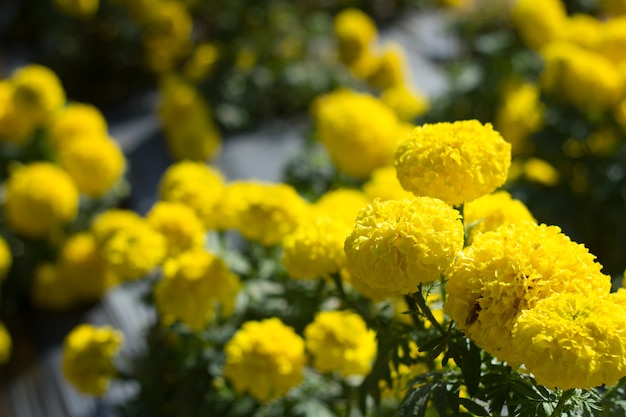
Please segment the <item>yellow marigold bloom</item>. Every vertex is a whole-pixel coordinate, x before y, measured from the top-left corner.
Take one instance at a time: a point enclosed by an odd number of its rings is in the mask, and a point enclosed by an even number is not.
[[[500,107],[496,112],[494,125],[497,130],[507,142],[511,143],[513,155],[518,155],[528,148],[526,141],[529,135],[538,131],[543,127],[543,123],[545,107],[540,100],[540,92],[537,86],[531,83],[524,82],[520,83],[515,83],[506,89],[502,99],[502,103]]]
[[[626,16],[621,16],[604,21],[599,32],[600,32],[597,48],[597,51],[608,59],[608,60],[617,65],[623,65],[626,60],[626,27]]]
[[[376,68],[368,78],[369,84],[381,90],[398,86],[404,85],[406,80],[406,60],[403,49],[398,45],[394,45],[387,46],[378,59]]]
[[[193,209],[204,224],[206,229],[214,229],[220,220],[216,213],[216,207],[223,195],[225,186],[223,174],[215,168],[201,162],[187,161],[181,161],[173,164],[165,171],[160,180],[159,187],[159,195],[162,200],[167,201],[184,203]]]
[[[546,0],[539,2],[532,0],[517,0],[511,10],[511,17],[514,28],[517,30],[522,40],[532,49],[538,50],[547,44],[558,39],[563,35],[566,24],[567,14],[564,6],[561,0]]]
[[[303,372],[306,362],[305,346],[304,341],[292,328],[285,325],[277,318],[271,318],[260,321],[253,321],[245,322],[226,345],[224,349],[226,357],[224,369],[224,375],[232,384],[237,392],[249,394],[260,402],[267,402],[286,395],[290,389],[299,385],[303,378]]]
[[[611,16],[618,16],[626,14],[626,1],[622,0],[599,0],[600,10],[605,14]]]
[[[495,230],[503,224],[522,222],[528,221],[536,223],[536,220],[523,202],[514,198],[506,191],[498,191],[479,198],[468,203],[464,207],[464,224],[466,229],[467,243],[469,245],[477,234]]]
[[[345,250],[352,281],[362,281],[371,288],[390,293],[408,294],[416,291],[419,284],[436,280],[449,271],[457,254],[463,247],[463,228],[459,212],[440,200],[428,197],[419,197],[412,200],[376,200],[362,210],[357,217],[354,229],[345,241]]]
[[[64,290],[72,294],[77,301],[95,301],[102,297],[106,291],[118,283],[117,278],[109,268],[100,253],[93,235],[85,232],[72,235],[62,246],[57,261],[57,272],[59,281],[63,284]]]
[[[62,355],[62,369],[64,377],[77,389],[83,393],[96,396],[100,396],[106,393],[112,379],[116,376],[117,372],[113,362],[124,340],[123,333],[109,326],[98,327],[87,324],[81,324],[74,328],[66,337],[64,341]]]
[[[117,209],[112,209],[99,215],[95,218],[91,228],[102,256],[114,273],[124,280],[134,280],[142,278],[160,264],[166,256],[166,242],[163,235],[150,226],[146,220],[129,210]]]
[[[46,67],[39,65],[31,64],[18,69],[12,74],[11,79],[15,88],[14,95],[14,104],[18,112],[22,113],[37,124],[42,124],[48,120],[54,113],[62,108],[65,103],[65,93],[59,79],[55,73]]]
[[[6,241],[0,235],[0,283],[3,281],[11,267],[12,263],[12,253]]]
[[[195,82],[201,81],[211,76],[220,58],[220,50],[217,44],[212,42],[202,42],[196,46],[192,55],[186,63],[184,67],[184,73],[187,78]]]
[[[45,162],[34,162],[23,166],[12,172],[6,183],[6,200],[4,206],[4,210],[7,222],[10,228],[19,233],[31,238],[44,238],[49,237],[64,226],[74,220],[78,212],[79,204],[79,191],[71,178],[64,170],[53,164]]]
[[[323,311],[316,314],[314,321],[305,328],[304,334],[306,349],[313,357],[313,366],[321,372],[337,372],[344,377],[355,375],[366,376],[370,371],[377,352],[376,334],[373,330],[369,329],[363,319],[358,314],[348,311]]]
[[[458,205],[494,191],[506,181],[511,160],[511,147],[489,123],[484,125],[475,120],[429,124],[415,128],[409,138],[402,142],[398,148],[395,158],[395,165],[399,181],[405,189],[419,196],[429,196],[438,198],[452,205]]]
[[[391,165],[387,165],[387,166],[379,168],[373,171],[368,181],[363,184],[363,192],[372,199],[379,198],[382,200],[394,200],[411,199],[415,198],[414,194],[404,189],[398,180],[395,166]]]
[[[70,143],[76,139],[81,137],[94,138],[107,137],[107,123],[101,112],[95,107],[89,104],[72,102],[65,107],[52,118],[47,129],[48,137],[54,148],[58,150],[64,148],[66,144]]]
[[[14,101],[15,87],[10,80],[0,80],[0,142],[7,142],[18,146],[23,144],[29,140],[32,132],[35,127],[35,122],[29,119],[27,115],[17,110]]]
[[[526,160],[523,165],[524,176],[530,181],[539,183],[548,186],[554,186],[558,184],[560,180],[559,172],[551,165],[547,162],[541,159],[532,157]]]
[[[283,252],[281,260],[287,272],[292,278],[301,279],[313,279],[323,277],[330,277],[331,274],[339,272],[345,265],[346,261],[343,247],[346,237],[350,231],[350,225],[330,216],[321,216],[314,220],[302,222],[294,231],[286,235],[282,243]]]
[[[75,295],[72,291],[68,291],[67,284],[58,273],[57,265],[52,263],[44,263],[36,266],[30,289],[30,297],[32,304],[43,310],[62,312],[70,309],[76,307],[78,301]]]
[[[367,14],[356,8],[349,8],[341,11],[334,17],[334,33],[337,39],[338,45],[338,52],[340,61],[347,65],[351,65],[357,60],[369,49],[370,45],[376,41],[378,34],[376,26],[374,22]]]
[[[471,245],[465,248],[457,260],[446,284],[447,299],[443,309],[469,337],[488,352],[507,362],[520,362],[512,347],[511,332],[519,314],[523,311],[534,307],[538,301],[554,293],[575,293],[593,296],[609,292],[611,284],[609,277],[601,273],[601,266],[583,245],[572,241],[555,226],[539,225],[528,222],[501,225],[497,230],[476,235]]]
[[[124,154],[115,141],[105,137],[82,137],[65,144],[58,152],[59,165],[71,176],[79,191],[92,198],[101,198],[122,180],[126,166],[126,160]]]
[[[302,221],[309,214],[309,204],[297,192],[292,186],[282,183],[268,183],[252,180],[246,181],[242,180],[231,182],[226,189],[225,195],[221,203],[220,213],[224,213],[224,218],[220,219],[223,228],[232,228],[238,231],[247,239],[261,243],[266,246],[276,245]]]
[[[521,312],[513,330],[513,346],[525,365],[539,383],[551,389],[556,387],[561,389],[580,388],[591,389],[605,384],[610,387],[626,374],[626,308],[613,300],[613,296],[592,296],[586,294],[558,293],[537,302],[533,308]]]
[[[7,363],[11,355],[12,347],[12,341],[10,335],[2,322],[0,322],[0,365]]]
[[[219,152],[221,145],[221,138],[217,129],[213,122],[212,114],[208,105],[194,86],[175,76],[166,76],[161,83],[161,97],[158,110],[165,134],[168,147],[174,159],[179,160],[187,159],[204,161],[214,156]]]
[[[314,102],[312,108],[318,138],[325,147],[338,170],[356,178],[366,178],[374,169],[391,163],[398,143],[401,139],[401,125],[398,119],[391,109],[375,97],[365,94],[347,90],[340,90],[318,97]]]
[[[347,225],[352,228],[357,215],[361,209],[371,202],[371,199],[361,191],[356,189],[339,188],[328,191],[319,197],[319,199],[311,206],[313,213],[323,216],[331,217],[337,221],[341,221]]]
[[[583,109],[606,109],[617,104],[624,94],[624,81],[616,65],[603,56],[596,52],[586,50],[576,45],[559,42],[555,42],[542,49],[541,53],[545,61],[545,65],[539,79],[539,85],[546,93],[558,99]]]
[[[585,140],[585,144],[586,144],[590,154],[602,158],[606,158],[615,154],[621,146],[621,140],[613,129],[602,129],[602,128],[592,132]]]
[[[586,13],[577,13],[572,15],[566,20],[565,31],[563,38],[564,40],[591,50],[597,49],[603,29],[604,23],[596,17]]]
[[[405,84],[400,84],[384,89],[381,94],[381,100],[394,111],[400,120],[407,121],[411,121],[423,114],[429,109],[429,103],[427,98]]]
[[[190,249],[203,247],[205,240],[205,231],[203,223],[198,217],[193,209],[181,202],[160,201],[155,203],[145,218],[151,226],[165,237],[168,251],[168,256],[173,256]]]
[[[87,19],[93,17],[96,13],[98,9],[99,5],[99,0],[54,0],[53,5],[59,10],[63,13],[70,16],[77,18],[83,19]]]
[[[241,286],[238,276],[231,272],[225,262],[221,259],[201,248],[194,248],[166,261],[163,267],[163,277],[154,287],[155,305],[165,324],[170,324],[176,320],[183,322],[193,331],[201,331],[215,317],[218,310],[224,316],[229,316],[234,312],[236,298]]]

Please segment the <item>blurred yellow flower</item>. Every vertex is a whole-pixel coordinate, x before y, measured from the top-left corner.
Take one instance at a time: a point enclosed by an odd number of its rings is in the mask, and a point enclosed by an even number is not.
[[[564,4],[561,0],[544,0],[539,2],[535,0],[516,0],[510,12],[513,26],[518,31],[521,38],[530,48],[538,50],[550,42],[560,39],[565,32],[567,15]]]
[[[429,103],[427,98],[414,89],[410,88],[405,84],[399,84],[384,89],[381,94],[381,100],[395,112],[399,119],[408,122],[412,121],[417,117],[425,113],[429,108]]]
[[[198,82],[210,77],[214,70],[220,57],[220,49],[216,43],[208,42],[202,42],[195,46],[194,52],[186,63],[183,70],[186,77],[194,82]]]
[[[147,223],[164,236],[167,244],[167,256],[175,256],[182,252],[197,248],[203,248],[205,241],[205,230],[204,225],[192,208],[183,203],[179,202],[158,201],[152,207],[146,216]]]
[[[5,239],[0,236],[0,283],[3,281],[11,267],[12,263],[12,253],[8,244]]]
[[[558,184],[560,180],[559,172],[551,165],[547,161],[533,157],[524,161],[523,168],[525,177],[530,181],[539,183],[548,186],[554,186]]]
[[[419,196],[428,196],[438,198],[452,205],[458,205],[494,191],[506,181],[511,160],[511,147],[489,123],[483,125],[475,119],[448,123],[425,124],[414,129],[411,135],[399,145],[395,158],[395,165],[399,181],[404,188]]]
[[[34,162],[17,168],[10,176],[6,183],[6,199],[4,205],[4,212],[9,227],[18,233],[31,238],[48,238],[59,231],[76,217],[79,207],[79,191],[70,176],[58,166],[47,162]]]
[[[306,364],[305,344],[303,339],[291,328],[282,323],[279,318],[271,318],[259,321],[246,321],[226,345],[224,349],[226,356],[224,371],[224,375],[238,393],[242,394],[247,393],[260,402],[267,402],[285,395],[294,387],[300,384],[303,378],[303,371]]]
[[[602,12],[607,15],[612,16],[620,16],[626,14],[626,1],[622,0],[599,0],[599,5]]]
[[[99,5],[99,0],[54,0],[53,5],[59,10],[63,13],[76,18],[87,19],[93,17],[97,13]]]
[[[363,192],[372,199],[379,198],[382,200],[393,200],[412,199],[416,196],[402,187],[397,177],[395,165],[388,165],[377,169],[372,172],[370,179],[363,184]]]
[[[367,286],[388,293],[407,294],[416,292],[419,284],[437,280],[449,272],[457,253],[463,248],[463,226],[460,220],[460,213],[442,201],[428,197],[419,197],[411,200],[376,200],[362,210],[357,217],[354,229],[346,239],[345,250],[352,282],[363,281]]]
[[[338,50],[340,61],[349,66],[359,59],[370,47],[372,43],[376,41],[378,34],[376,26],[374,22],[367,14],[360,10],[355,8],[348,8],[337,13],[334,19],[334,33],[337,39],[338,45]]]
[[[54,149],[57,150],[63,149],[69,143],[80,137],[93,138],[103,138],[107,137],[107,123],[101,112],[95,107],[89,104],[72,102],[65,107],[52,118],[48,126],[47,133],[49,139]]]
[[[65,92],[58,77],[53,71],[46,67],[35,64],[32,64],[18,68],[12,75],[11,80],[14,86],[14,104],[17,112],[25,115],[37,125],[41,125],[47,122],[55,112],[61,110],[65,103]]]
[[[359,190],[346,188],[337,188],[328,191],[323,194],[311,205],[311,209],[314,214],[331,217],[336,221],[340,221],[347,225],[351,230],[357,215],[361,209],[373,200]]]
[[[386,46],[379,56],[377,61],[377,65],[373,72],[367,78],[368,83],[375,88],[382,90],[389,88],[400,86],[405,84],[407,71],[406,66],[406,60],[403,49],[397,43]]]
[[[36,123],[29,118],[27,114],[18,111],[14,103],[14,99],[15,87],[10,80],[0,80],[0,142],[4,142],[11,143],[15,145],[21,145],[28,142],[35,127]]]
[[[11,355],[12,349],[12,342],[11,337],[6,328],[2,322],[0,322],[0,365],[7,363]]]
[[[313,366],[322,373],[338,372],[342,377],[357,376],[366,376],[370,371],[377,353],[377,346],[376,333],[368,327],[360,315],[349,311],[322,311],[317,313],[313,321],[304,330],[305,345],[307,350],[313,357]]]
[[[113,361],[123,342],[124,338],[121,332],[109,326],[98,327],[87,324],[81,324],[73,329],[66,337],[64,341],[62,355],[62,370],[65,377],[76,389],[83,393],[95,396],[102,396],[108,389],[111,381],[117,374]]]
[[[74,293],[68,290],[67,284],[58,273],[57,265],[53,263],[42,263],[36,266],[30,288],[30,299],[33,305],[43,310],[60,312],[67,311],[75,307],[78,301]]]

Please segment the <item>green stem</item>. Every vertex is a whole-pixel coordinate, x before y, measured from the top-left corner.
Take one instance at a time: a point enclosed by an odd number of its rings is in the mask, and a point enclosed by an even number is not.
[[[336,274],[331,274],[331,277],[334,282],[341,299],[351,308],[361,315],[363,319],[369,322],[369,316],[368,312],[364,311],[360,306],[351,299],[345,291],[341,278],[339,274],[335,273]]]
[[[567,401],[574,395],[575,391],[575,389],[571,389],[564,391],[561,395],[557,404],[555,408],[551,414],[550,417],[560,417],[562,414],[565,407]]]
[[[422,314],[426,317],[433,327],[435,327],[443,336],[447,336],[447,333],[443,326],[438,322],[432,313],[431,309],[429,308],[425,299],[422,292],[422,284],[420,284],[417,292],[413,293],[413,297]]]

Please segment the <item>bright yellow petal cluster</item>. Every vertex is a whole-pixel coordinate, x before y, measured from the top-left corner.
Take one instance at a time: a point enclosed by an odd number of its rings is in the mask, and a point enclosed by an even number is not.
[[[245,322],[223,349],[226,355],[224,375],[239,393],[247,393],[261,402],[267,402],[286,395],[290,389],[299,385],[303,378],[303,372],[306,362],[305,345],[304,341],[292,328],[285,325],[277,318],[271,318],[260,321],[253,321]]]
[[[540,130],[543,125],[544,107],[540,100],[540,92],[536,85],[529,83],[514,83],[514,85],[507,89],[502,99],[502,104],[496,113],[494,125],[497,130],[507,142],[511,143],[513,155],[519,154],[525,150],[527,146],[525,142],[529,135]]]
[[[70,176],[63,170],[54,164],[45,162],[34,162],[23,166],[12,172],[6,183],[6,200],[4,206],[4,210],[8,226],[18,233],[31,238],[46,238],[58,231],[64,226],[74,220],[78,212],[79,206],[79,191]]]
[[[126,165],[125,156],[115,141],[109,138],[97,136],[98,137],[80,137],[65,144],[58,152],[59,165],[68,172],[81,192],[93,198],[99,198],[103,196],[119,183],[125,171]]]
[[[545,65],[539,79],[539,85],[546,93],[558,99],[583,109],[606,109],[617,104],[624,94],[624,81],[616,65],[600,54],[575,45],[562,42],[554,42],[543,48],[541,52]]]
[[[501,225],[496,231],[478,234],[458,258],[446,284],[447,299],[443,309],[471,339],[488,352],[504,361],[515,362],[520,361],[511,345],[511,332],[519,314],[523,311],[534,307],[537,302],[555,293],[576,293],[590,296],[607,293],[610,289],[610,278],[601,272],[601,266],[582,244],[574,243],[556,226],[539,225],[528,222]]]
[[[91,228],[101,254],[115,274],[124,280],[136,280],[142,278],[159,265],[165,257],[167,248],[165,239],[160,233],[150,226],[146,220],[132,211],[121,209],[112,209],[99,215],[95,218]]]
[[[73,329],[66,337],[63,344],[62,361],[63,375],[73,386],[83,393],[98,396],[105,394],[108,389],[111,380],[117,373],[113,361],[119,350],[124,340],[123,334],[117,330],[109,326],[96,327],[88,324],[81,324]]]
[[[72,102],[65,107],[52,118],[48,126],[47,133],[52,146],[57,150],[63,149],[66,145],[81,137],[91,138],[96,137],[107,137],[107,123],[101,112],[95,107],[89,104]]]
[[[25,115],[37,124],[43,124],[48,121],[51,116],[62,108],[65,103],[65,93],[60,81],[56,74],[48,68],[40,65],[32,64],[17,69],[10,77],[15,88],[14,95],[14,103],[17,111]]]
[[[623,71],[623,66],[626,61],[626,30],[625,26],[626,22],[626,16],[620,16],[603,21],[600,30],[599,40],[595,49],[613,63],[619,67]]]
[[[416,195],[438,198],[452,205],[458,205],[494,191],[506,181],[511,160],[511,147],[489,123],[483,125],[474,119],[449,123],[428,124],[415,128],[410,136],[399,145],[395,158],[395,164],[398,178],[402,186]]]
[[[517,0],[511,10],[511,17],[513,25],[526,45],[533,49],[538,50],[545,45],[560,38],[565,31],[567,18],[567,13],[561,0],[545,0],[538,2],[535,0]]]
[[[411,199],[415,198],[414,194],[404,189],[398,180],[395,166],[391,165],[387,165],[387,166],[379,168],[373,171],[368,181],[363,184],[363,192],[372,199],[379,198],[382,200],[394,200]]]
[[[159,115],[161,119],[168,147],[173,158],[177,160],[188,159],[192,160],[205,161],[216,155],[221,147],[221,137],[217,128],[213,123],[212,115],[208,105],[193,86],[175,77],[166,77],[161,86],[161,99],[159,105]]]
[[[530,181],[545,185],[546,186],[554,186],[558,184],[560,180],[559,172],[548,162],[538,158],[532,157],[525,160],[522,167],[525,177]]]
[[[9,79],[0,80],[0,142],[6,142],[18,146],[22,145],[28,141],[33,130],[36,126],[35,122],[29,119],[27,114],[19,112],[14,102],[15,87]]]
[[[3,281],[11,267],[12,263],[12,253],[6,240],[0,236],[0,283]]]
[[[96,13],[98,9],[99,5],[99,0],[54,0],[53,5],[59,10],[66,15],[81,19],[87,19],[93,17]]]
[[[562,40],[581,46],[587,49],[593,50],[598,48],[605,24],[595,16],[585,13],[576,13],[569,16],[566,22],[565,31],[563,35]]]
[[[2,322],[0,322],[0,365],[7,363],[11,355],[12,347],[12,343],[11,336]]]
[[[191,207],[179,202],[157,201],[146,215],[146,219],[151,226],[165,237],[168,256],[175,256],[182,252],[196,248],[200,248],[204,246],[206,232],[203,224]]]
[[[384,89],[381,94],[381,101],[391,108],[398,117],[401,120],[409,122],[413,120],[417,117],[425,113],[429,108],[429,104],[428,99],[417,91],[404,84],[400,84]]]
[[[223,221],[231,224],[225,224],[228,228],[232,228],[238,231],[247,239],[261,243],[266,246],[270,246],[280,243],[285,236],[294,230],[304,217],[308,217],[309,205],[297,192],[292,186],[282,183],[269,183],[252,180],[246,181],[242,180],[230,183],[226,189],[220,210],[224,215]]]
[[[495,230],[500,226],[504,224],[530,221],[531,222],[537,222],[529,210],[523,202],[513,198],[507,191],[498,191],[479,198],[468,203],[464,207],[464,223],[466,230],[467,239],[466,244],[471,244],[475,235],[482,233]]]
[[[338,221],[342,221],[352,228],[355,219],[360,210],[365,206],[370,203],[372,199],[370,198],[361,191],[356,189],[339,188],[325,192],[311,207],[314,214],[332,217]]]
[[[368,51],[371,44],[376,41],[378,34],[376,26],[374,22],[367,14],[360,10],[355,8],[349,8],[343,10],[336,15],[334,21],[334,33],[337,39],[339,56],[340,61],[349,66],[354,64]]]
[[[366,376],[370,371],[377,352],[377,346],[376,333],[368,327],[359,314],[348,311],[322,311],[315,316],[314,321],[307,326],[304,331],[305,342],[307,351],[313,356],[313,366],[321,372],[337,372],[344,377],[355,375]]]
[[[156,285],[154,290],[155,304],[165,324],[170,324],[177,320],[185,324],[193,331],[201,331],[216,315],[218,311],[225,316],[231,315],[234,310],[237,295],[241,287],[240,279],[230,271],[226,263],[221,259],[201,248],[195,248],[166,261],[163,267],[163,277]]]
[[[533,308],[521,312],[513,330],[513,345],[525,365],[539,383],[549,388],[569,389],[574,388],[585,388],[590,389],[605,384],[609,386],[613,385],[622,377],[626,375],[626,307],[615,301],[613,295],[597,296],[575,293],[555,294],[538,302]]]
[[[202,162],[186,161],[181,161],[170,165],[161,178],[159,186],[159,195],[162,200],[167,201],[184,203],[193,209],[204,224],[206,229],[214,229],[220,220],[216,213],[216,207],[224,192],[224,177],[218,170]]]
[[[440,200],[428,197],[419,197],[412,200],[376,200],[362,210],[357,217],[354,229],[346,239],[344,248],[346,253],[350,275],[353,282],[361,281],[372,289],[390,293],[406,294],[415,292],[419,284],[437,280],[449,271],[457,254],[463,247],[463,228],[459,212]]]
[[[398,143],[402,138],[401,124],[393,111],[378,99],[367,94],[346,90],[339,90],[319,97],[313,102],[312,111],[315,121],[318,140],[324,145],[338,170],[356,178],[365,178],[375,169],[391,163]]]

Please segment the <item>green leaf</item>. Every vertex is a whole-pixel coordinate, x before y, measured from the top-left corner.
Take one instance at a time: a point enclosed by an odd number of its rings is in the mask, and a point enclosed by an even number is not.
[[[435,407],[438,413],[442,417],[447,417],[447,412],[448,407],[447,394],[448,394],[446,385],[444,381],[440,381],[434,385],[432,392],[432,400]]]
[[[428,404],[432,391],[432,385],[424,385],[418,389],[409,391],[405,397],[399,409],[399,417],[424,417],[428,408]]]
[[[472,400],[467,398],[458,398],[460,405],[464,407],[472,414],[476,416],[483,417],[489,417],[490,413],[483,407]]]
[[[474,343],[470,342],[468,344],[468,350],[463,353],[462,357],[463,365],[458,364],[461,368],[462,373],[467,389],[469,395],[473,397],[476,395],[480,383],[481,373],[481,357],[480,350]]]

